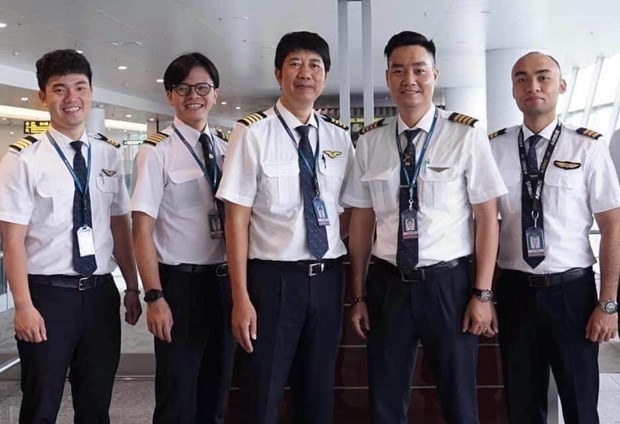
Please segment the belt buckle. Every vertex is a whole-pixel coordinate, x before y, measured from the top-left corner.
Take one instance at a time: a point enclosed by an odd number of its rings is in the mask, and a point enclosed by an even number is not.
[[[407,274],[406,274],[402,271],[399,270],[401,278],[401,281],[408,283],[412,283],[419,282],[425,280],[425,271],[423,268],[419,268]],[[407,275],[412,275],[416,274],[419,273],[419,276],[416,276],[416,278],[408,278]]]
[[[217,266],[215,270],[215,275],[218,277],[224,277],[228,275],[228,267],[227,263],[225,263]]]
[[[316,262],[318,263],[313,263],[308,265],[308,276],[314,276],[323,272],[326,265],[322,262]]]
[[[529,283],[530,287],[539,288],[548,288],[550,285],[550,281],[547,275],[529,275],[528,278]]]
[[[78,283],[78,289],[79,291],[83,291],[87,289],[86,288],[83,283],[85,281],[89,279],[91,277],[80,277]]]

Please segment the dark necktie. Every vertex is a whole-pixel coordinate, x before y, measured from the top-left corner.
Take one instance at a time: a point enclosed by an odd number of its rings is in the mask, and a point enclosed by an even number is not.
[[[527,251],[527,245],[526,230],[534,226],[534,218],[532,215],[533,207],[533,203],[528,192],[524,177],[522,184],[522,212],[521,216],[522,226],[522,252],[524,260],[534,269],[545,259],[545,255],[533,257],[529,257]],[[538,164],[536,152],[536,146],[542,137],[538,135],[533,135],[528,138],[529,145],[529,149],[526,156],[526,166],[528,174],[538,175]],[[536,227],[543,229],[543,221],[542,199],[541,200],[539,216],[536,221]],[[536,185],[532,185],[533,190],[536,190]],[[534,183],[539,180],[535,179]]]
[[[316,196],[315,181],[314,175],[315,171],[315,160],[310,143],[309,136],[309,126],[302,125],[296,128],[301,137],[299,143],[299,154],[300,182],[301,190],[303,195],[304,211],[304,215],[306,228],[307,246],[312,255],[317,259],[321,259],[328,250],[328,241],[325,227],[318,224],[318,220],[313,202]],[[312,169],[307,168],[309,164]]]
[[[97,268],[95,255],[80,256],[77,235],[77,231],[84,226],[92,228],[92,220],[90,198],[88,189],[84,195],[75,183],[73,210],[73,269],[80,275],[85,276],[89,276],[93,274]],[[85,159],[82,153],[82,143],[80,140],[69,143],[76,152],[73,161],[73,170],[82,187],[86,187],[87,181],[87,168]]]
[[[215,197],[218,188],[221,180],[222,173],[217,164],[215,154],[212,148],[210,137],[204,133],[199,136],[199,141],[201,145],[203,153],[205,165],[209,178],[209,182],[211,186],[218,213],[223,227],[224,224],[225,214],[225,207],[223,201]],[[215,182],[212,180],[215,174]]]
[[[405,131],[405,136],[407,140],[407,144],[403,152],[403,159],[401,163],[399,198],[399,221],[397,251],[397,266],[403,272],[410,272],[415,268],[419,260],[419,253],[418,238],[420,234],[415,238],[403,239],[402,218],[402,212],[409,209],[409,186],[405,173],[412,178],[415,171],[416,151],[413,141],[419,132],[419,129]],[[414,208],[418,208],[417,190],[414,190],[413,196]]]

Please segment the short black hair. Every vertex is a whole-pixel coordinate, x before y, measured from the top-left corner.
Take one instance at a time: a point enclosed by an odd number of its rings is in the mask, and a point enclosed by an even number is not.
[[[434,65],[436,61],[436,48],[434,42],[423,35],[419,33],[411,31],[403,31],[391,37],[384,50],[384,54],[389,64],[390,57],[394,50],[399,47],[410,46],[421,46],[431,55]]]
[[[328,43],[319,35],[315,33],[304,31],[286,33],[280,40],[276,48],[275,61],[275,69],[281,70],[286,57],[292,52],[303,50],[317,53],[322,59],[326,73],[330,70],[331,63]]]
[[[36,74],[38,86],[41,91],[45,91],[46,84],[51,77],[56,76],[62,76],[70,74],[81,74],[87,77],[90,85],[92,86],[92,71],[88,60],[80,53],[72,49],[65,49],[49,52],[42,56],[36,63]]]
[[[174,86],[182,82],[188,75],[195,66],[203,67],[209,74],[213,81],[214,88],[219,88],[220,83],[218,70],[212,61],[201,53],[195,52],[180,55],[180,56],[172,61],[167,68],[164,75],[164,86],[166,91],[171,91]]]

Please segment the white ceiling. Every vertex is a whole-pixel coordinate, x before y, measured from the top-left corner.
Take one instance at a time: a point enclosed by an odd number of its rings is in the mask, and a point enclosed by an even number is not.
[[[213,118],[235,119],[248,113],[268,107],[279,94],[273,74],[273,58],[277,42],[284,33],[302,29],[320,33],[331,45],[332,69],[321,105],[338,107],[338,31],[337,0],[266,0],[260,1],[226,0],[0,0],[0,21],[8,25],[0,31],[0,83],[23,87],[15,90],[0,85],[0,104],[24,106],[19,97],[37,97],[23,89],[36,88],[33,71],[35,61],[46,52],[60,48],[74,48],[82,50],[93,66],[96,101],[118,106],[108,111],[118,119],[141,121],[154,114],[167,114],[162,84],[156,83],[170,61],[182,52],[201,51],[215,62],[220,72],[221,84],[219,100],[228,101],[227,105],[217,105],[212,113]],[[620,53],[620,0],[373,0],[372,5],[372,28],[375,97],[378,105],[386,103],[383,48],[390,36],[402,30],[416,30],[434,39],[438,48],[438,63],[441,73],[439,88],[480,85],[480,69],[473,57],[484,57],[485,51],[494,49],[527,48],[545,49],[555,54],[565,69],[576,64],[592,63],[597,56]],[[349,47],[351,88],[358,95],[362,89],[361,2],[349,2]],[[127,65],[128,71],[118,71],[118,65]],[[123,118],[133,110],[134,119]]]

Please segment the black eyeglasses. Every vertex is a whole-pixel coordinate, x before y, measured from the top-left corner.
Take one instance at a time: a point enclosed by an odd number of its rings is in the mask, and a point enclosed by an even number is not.
[[[203,82],[192,85],[184,83],[180,83],[172,87],[174,91],[181,96],[186,96],[190,94],[192,87],[195,91],[198,96],[204,96],[208,95],[211,89],[215,86],[211,84],[206,82]]]

